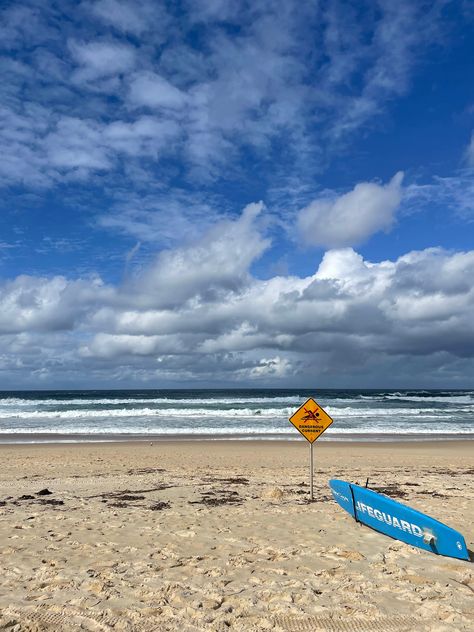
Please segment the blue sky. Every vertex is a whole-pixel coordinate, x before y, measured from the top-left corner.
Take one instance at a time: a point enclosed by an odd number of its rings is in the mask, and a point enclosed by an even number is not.
[[[474,352],[474,135],[474,4],[470,2],[355,2],[239,1],[165,2],[118,0],[43,2],[3,2],[1,21],[0,235],[0,388],[147,387],[174,386],[473,387]]]

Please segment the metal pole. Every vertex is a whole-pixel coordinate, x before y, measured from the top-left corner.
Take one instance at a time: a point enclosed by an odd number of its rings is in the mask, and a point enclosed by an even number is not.
[[[313,443],[310,443],[310,500],[312,503],[314,499],[313,492]]]

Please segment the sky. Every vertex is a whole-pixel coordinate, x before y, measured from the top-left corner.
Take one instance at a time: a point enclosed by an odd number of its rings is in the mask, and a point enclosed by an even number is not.
[[[82,0],[1,2],[0,21],[0,389],[103,388],[474,388],[474,2],[461,0],[313,0],[233,0]]]

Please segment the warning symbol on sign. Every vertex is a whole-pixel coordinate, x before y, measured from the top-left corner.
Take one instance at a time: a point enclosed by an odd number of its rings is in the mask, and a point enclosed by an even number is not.
[[[291,416],[289,420],[306,439],[312,444],[333,422],[332,418],[319,406],[316,401],[310,398]]]

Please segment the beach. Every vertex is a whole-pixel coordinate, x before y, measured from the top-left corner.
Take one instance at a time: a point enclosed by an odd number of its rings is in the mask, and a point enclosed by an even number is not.
[[[315,443],[314,503],[309,502],[308,442],[302,441],[160,441],[0,446],[0,547],[2,566],[0,581],[0,629],[15,630],[276,630],[410,630],[424,631],[471,630],[474,618],[474,572],[472,563],[435,555],[396,541],[357,523],[333,501],[327,482],[331,478],[340,478],[371,487],[447,523],[464,534],[468,548],[474,550],[474,453],[472,441],[438,441],[391,443],[323,442]]]

